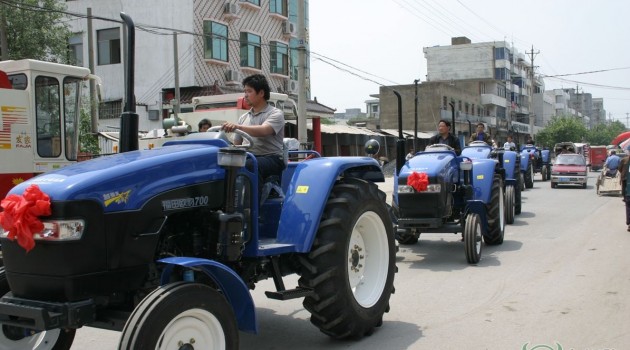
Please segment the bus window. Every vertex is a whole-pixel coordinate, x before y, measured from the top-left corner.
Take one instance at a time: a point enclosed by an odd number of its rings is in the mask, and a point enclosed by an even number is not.
[[[65,155],[68,160],[77,160],[79,141],[80,109],[80,85],[82,80],[74,77],[66,77],[64,80],[64,123],[65,128],[64,132],[65,140]]]
[[[39,156],[44,157],[59,157],[61,153],[61,129],[60,106],[60,99],[59,82],[53,77],[38,76],[35,80],[36,128],[37,126],[37,151]]]

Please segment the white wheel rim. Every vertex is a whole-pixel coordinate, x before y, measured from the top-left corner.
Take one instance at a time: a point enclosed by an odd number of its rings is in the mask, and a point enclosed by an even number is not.
[[[505,224],[505,199],[504,195],[503,188],[504,187],[500,186],[500,190],[499,199],[500,203],[499,208],[499,218],[500,222],[499,223],[501,232],[505,231],[504,230]]]
[[[368,308],[376,304],[382,295],[387,278],[389,265],[389,245],[384,224],[378,215],[374,212],[365,212],[360,216],[352,230],[349,244],[347,257],[348,261],[347,269],[349,285],[358,304],[363,307]]]
[[[477,216],[476,215],[473,229],[474,229],[475,250],[478,257],[481,253],[481,246],[482,240],[481,227],[480,222]]]
[[[6,349],[19,350],[23,349],[34,350],[39,350],[52,349],[59,338],[61,331],[60,329],[52,329],[54,330],[43,331],[35,334],[29,337],[26,337],[16,341],[7,338],[3,331],[0,331],[0,349]]]
[[[156,349],[178,349],[188,343],[197,349],[225,349],[226,343],[222,326],[219,320],[211,313],[202,309],[189,309],[179,314],[169,322],[160,336]]]

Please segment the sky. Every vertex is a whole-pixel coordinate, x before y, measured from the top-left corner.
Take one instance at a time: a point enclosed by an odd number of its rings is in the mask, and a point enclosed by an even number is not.
[[[413,84],[414,79],[426,80],[426,60],[423,53],[423,47],[450,46],[451,37],[467,36],[472,42],[507,41],[521,53],[535,52],[534,59],[537,74],[563,77],[549,77],[544,79],[546,89],[577,88],[580,93],[591,93],[593,98],[603,98],[608,118],[621,121],[629,127],[630,103],[630,41],[627,37],[630,33],[630,2],[615,0],[588,1],[582,0],[385,0],[309,0],[309,26],[311,98],[317,97],[318,102],[342,112],[349,108],[359,108],[365,113],[365,101],[371,99],[370,94],[378,94],[380,85]]]

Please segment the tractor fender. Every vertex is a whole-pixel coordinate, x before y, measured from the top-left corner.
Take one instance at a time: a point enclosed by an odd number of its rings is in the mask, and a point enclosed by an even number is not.
[[[484,203],[490,203],[492,184],[493,184],[496,165],[496,161],[493,159],[477,159],[473,161],[473,184],[474,192],[473,199],[482,201]]]
[[[520,154],[521,161],[520,164],[520,168],[521,172],[526,172],[528,168],[530,158],[529,157],[529,153],[525,151],[522,151]]]
[[[505,170],[505,175],[506,179],[516,179],[516,173],[521,169],[516,169],[518,153],[511,151],[505,151],[503,157],[503,167]]]
[[[320,220],[331,191],[339,177],[347,177],[363,179],[367,181],[378,182],[384,182],[382,171],[375,159],[364,157],[322,157],[300,162],[296,165],[288,164],[295,168],[286,184],[282,182],[285,195],[277,233],[277,243],[294,245],[296,252],[309,252],[318,229]]]
[[[239,275],[227,266],[215,261],[201,258],[183,257],[169,257],[157,261],[166,264],[161,277],[161,284],[163,285],[168,283],[172,271],[175,266],[179,266],[187,268],[192,268],[202,271],[214,281],[226,299],[232,307],[236,318],[239,330],[256,334],[257,328],[254,303],[248,288]]]
[[[542,150],[541,153],[543,163],[549,163],[550,161],[550,151],[548,150]]]

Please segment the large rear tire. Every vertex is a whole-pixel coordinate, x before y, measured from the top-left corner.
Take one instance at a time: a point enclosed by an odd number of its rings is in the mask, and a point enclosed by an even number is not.
[[[481,257],[482,245],[481,223],[478,214],[471,213],[466,216],[466,218],[463,237],[464,239],[465,252],[468,263],[475,264],[479,262]]]
[[[0,340],[0,349],[23,350],[42,350],[46,349],[55,350],[65,350],[70,349],[73,342],[76,331],[75,329],[63,330],[65,329],[56,329],[38,332],[15,326],[1,325]],[[10,290],[4,267],[0,267],[0,296],[7,294]],[[26,338],[24,334],[33,332],[33,335]]]
[[[522,178],[522,174],[519,174],[517,184],[515,188],[515,208],[514,212],[516,216],[517,215],[521,214],[522,198],[522,185],[523,187]]]
[[[238,330],[233,310],[222,294],[205,284],[185,282],[176,282],[159,287],[143,299],[135,309],[127,321],[122,332],[119,350],[150,349],[238,349],[239,345]]]
[[[543,165],[541,169],[541,173],[542,181],[547,181],[548,179],[548,171],[547,167]]]
[[[383,193],[375,184],[357,179],[344,179],[335,184],[327,201],[311,252],[302,257],[303,268],[299,282],[300,286],[313,289],[315,295],[306,297],[303,302],[304,307],[311,313],[310,321],[324,333],[334,338],[359,338],[372,333],[374,329],[382,324],[383,314],[389,310],[389,299],[394,290],[393,284],[395,271],[395,240],[392,226],[389,219]]]
[[[514,222],[515,210],[515,191],[514,186],[506,186],[505,191],[506,189],[505,196],[505,210],[506,224],[513,224]]]
[[[498,245],[503,243],[505,226],[505,212],[503,188],[502,180],[500,175],[495,175],[493,181],[490,203],[486,204],[486,208],[488,224],[488,234],[483,236],[484,242],[489,245]]]

